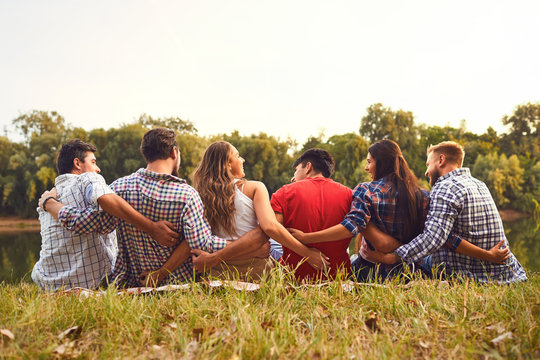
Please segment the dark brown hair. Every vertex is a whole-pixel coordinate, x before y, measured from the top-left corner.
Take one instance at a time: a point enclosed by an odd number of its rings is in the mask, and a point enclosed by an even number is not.
[[[411,171],[407,163],[402,154],[400,147],[394,141],[386,139],[378,141],[369,147],[368,151],[375,161],[375,180],[379,180],[386,176],[392,184],[392,192],[397,191],[396,207],[398,217],[402,221],[404,228],[399,240],[403,243],[408,242],[422,231],[425,221],[423,207],[423,196],[416,177]]]
[[[74,139],[62,145],[57,157],[57,162],[56,164],[58,175],[69,173],[73,170],[73,162],[76,157],[83,162],[88,152],[96,152],[97,148],[92,144],[84,142],[79,139]]]
[[[169,158],[172,150],[175,145],[178,149],[178,144],[176,138],[176,133],[172,130],[164,128],[155,128],[145,133],[142,140],[140,150],[142,154],[148,163],[158,160],[164,160]]]

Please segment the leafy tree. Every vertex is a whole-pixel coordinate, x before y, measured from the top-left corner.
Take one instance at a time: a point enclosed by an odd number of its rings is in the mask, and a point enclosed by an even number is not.
[[[366,138],[371,143],[384,139],[390,139],[398,143],[413,172],[418,175],[422,170],[424,161],[420,164],[419,158],[422,151],[419,146],[418,137],[418,128],[415,126],[413,113],[409,111],[399,110],[395,111],[388,107],[384,107],[381,103],[376,103],[368,107],[366,115],[361,119],[360,134]]]
[[[511,116],[505,115],[502,119],[503,124],[509,126],[510,130],[508,134],[503,137],[503,150],[508,154],[517,154],[538,159],[540,152],[540,103],[529,103],[517,106]]]
[[[188,133],[197,133],[197,130],[194,125],[191,121],[183,120],[179,117],[174,116],[162,118],[154,118],[144,113],[139,118],[137,122],[139,124],[146,128],[150,128],[163,127],[171,129],[179,133],[187,132]]]
[[[492,153],[485,156],[480,154],[476,160],[472,169],[472,175],[485,182],[491,192],[496,204],[501,207],[512,206],[512,200],[518,199],[522,193],[522,189],[524,169],[520,165],[519,160],[515,154],[509,158],[504,154],[499,155]]]

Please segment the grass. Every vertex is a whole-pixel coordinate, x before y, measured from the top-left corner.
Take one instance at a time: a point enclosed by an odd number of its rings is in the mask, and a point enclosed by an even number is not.
[[[212,288],[201,283],[192,285],[188,290],[140,295],[117,294],[116,288],[109,288],[100,297],[86,297],[71,293],[43,294],[34,284],[0,285],[0,329],[10,330],[14,338],[0,334],[0,358],[152,358],[269,359],[458,358],[510,358],[523,359],[540,358],[540,295],[539,291],[540,273],[529,274],[529,282],[506,286],[485,285],[464,281],[443,282],[417,279],[408,284],[396,281],[379,285],[360,285],[350,292],[345,291],[338,280],[323,287],[295,286],[283,269],[272,269],[272,276],[260,283],[260,291],[245,292],[226,287]],[[76,327],[71,335],[60,338],[59,334],[72,327]],[[497,343],[491,341],[502,335],[504,339]]]

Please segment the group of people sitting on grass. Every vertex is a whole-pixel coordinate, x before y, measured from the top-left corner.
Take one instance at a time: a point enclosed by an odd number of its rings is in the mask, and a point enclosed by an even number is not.
[[[334,160],[327,151],[315,148],[307,150],[295,162],[293,180],[270,196],[263,182],[246,180],[243,167],[244,160],[233,145],[220,141],[209,146],[193,176],[193,187],[177,176],[181,159],[175,131],[158,127],[145,133],[140,148],[148,166],[107,185],[96,163],[96,147],[77,139],[63,145],[58,154],[55,187],[41,196],[38,210],[41,227],[42,245],[39,260],[32,270],[32,279],[43,289],[95,288],[113,282],[120,287],[155,286],[173,282],[193,281],[203,274],[215,277],[238,276],[243,279],[257,279],[278,263],[290,269],[299,282],[349,277],[356,281],[391,278],[406,271],[420,271],[427,276],[465,276],[484,282],[510,283],[527,279],[525,272],[509,248],[499,213],[485,184],[471,176],[469,169],[461,167],[464,155],[463,147],[454,142],[444,142],[427,149],[426,174],[432,185],[431,193],[421,189],[396,143],[390,140],[380,140],[368,148],[366,169],[373,181],[358,184],[354,190],[332,180]],[[360,238],[359,253],[349,257],[348,248],[353,236]]]

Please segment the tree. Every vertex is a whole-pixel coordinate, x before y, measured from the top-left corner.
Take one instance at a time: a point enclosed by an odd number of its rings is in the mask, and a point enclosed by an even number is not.
[[[162,127],[168,128],[178,133],[184,133],[182,132],[193,133],[197,133],[197,130],[194,125],[191,121],[183,120],[180,117],[174,116],[162,118],[154,118],[147,114],[143,113],[136,122],[144,127],[151,129],[151,128]]]
[[[419,147],[418,136],[418,129],[414,123],[414,117],[411,111],[400,110],[394,111],[390,108],[385,107],[380,103],[376,103],[367,108],[367,113],[361,120],[361,125],[359,131],[361,135],[368,139],[371,144],[379,140],[388,139],[395,141],[400,147],[413,172],[417,174],[423,170],[419,165],[417,160],[421,151]]]
[[[502,119],[503,124],[509,126],[509,133],[503,137],[503,150],[508,154],[519,154],[538,159],[540,155],[540,103],[528,103],[523,105],[518,105],[511,116],[505,115]]]

